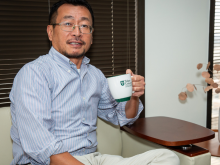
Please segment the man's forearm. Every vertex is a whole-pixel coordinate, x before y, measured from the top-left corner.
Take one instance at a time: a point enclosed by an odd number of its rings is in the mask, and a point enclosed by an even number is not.
[[[84,165],[84,164],[80,162],[71,155],[70,153],[66,152],[64,153],[53,155],[50,157],[50,165]]]
[[[126,117],[129,118],[133,118],[137,115],[139,104],[139,97],[133,96],[131,96],[131,98],[126,104],[125,109]]]

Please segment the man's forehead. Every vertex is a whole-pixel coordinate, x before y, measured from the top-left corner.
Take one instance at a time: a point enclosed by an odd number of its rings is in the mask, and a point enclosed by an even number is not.
[[[62,4],[58,10],[58,17],[60,16],[61,19],[76,19],[75,16],[81,13],[82,13],[84,14],[77,19],[84,20],[92,21],[91,18],[91,14],[89,10],[84,6],[77,6],[70,4],[63,4],[63,6]]]

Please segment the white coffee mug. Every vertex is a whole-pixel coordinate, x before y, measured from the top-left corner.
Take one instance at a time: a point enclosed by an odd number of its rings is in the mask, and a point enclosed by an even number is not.
[[[117,102],[121,102],[130,100],[132,93],[132,84],[131,75],[129,74],[123,74],[125,75],[120,75],[107,78],[108,83],[109,87],[110,90],[113,97]]]

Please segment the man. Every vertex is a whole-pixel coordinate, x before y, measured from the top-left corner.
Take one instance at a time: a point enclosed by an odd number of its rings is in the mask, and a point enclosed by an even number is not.
[[[89,64],[89,60],[85,55],[92,43],[92,38],[94,17],[90,5],[84,0],[61,0],[53,6],[50,15],[50,24],[47,28],[48,37],[52,43],[52,47],[47,55],[42,56],[34,61],[27,64],[21,69],[15,78],[10,96],[11,102],[11,110],[12,120],[11,137],[13,141],[13,152],[14,158],[11,165],[20,164],[24,164],[43,165],[47,164],[56,165],[64,165],[101,164],[105,165],[112,164],[144,164],[150,164],[178,165],[179,161],[176,155],[167,150],[157,150],[139,155],[135,157],[125,159],[119,156],[105,155],[95,152],[97,144],[96,135],[96,126],[97,116],[114,124],[124,125],[133,123],[138,117],[143,108],[138,97],[143,95],[145,83],[143,77],[138,75],[134,75],[130,69],[125,72],[132,74],[133,88],[135,92],[128,102],[117,103],[111,96],[105,76],[100,70]]]

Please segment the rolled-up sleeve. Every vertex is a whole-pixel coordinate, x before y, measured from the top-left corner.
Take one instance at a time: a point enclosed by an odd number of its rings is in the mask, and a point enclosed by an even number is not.
[[[12,102],[13,112],[11,112],[15,114],[17,130],[19,135],[20,141],[22,148],[27,155],[32,158],[34,165],[37,161],[37,164],[50,164],[50,156],[58,153],[63,148],[63,144],[61,140],[57,139],[53,134],[53,123],[51,111],[51,93],[48,82],[44,73],[39,67],[34,65],[28,64],[20,70],[15,79],[13,86],[11,95],[13,96]]]
[[[98,116],[103,119],[108,121],[116,125],[120,125],[121,126],[126,125],[130,125],[134,123],[138,118],[143,109],[143,105],[139,99],[139,106],[137,114],[134,118],[126,118],[125,107],[125,106],[127,102],[121,102],[119,103],[115,101],[110,92],[107,80],[104,76],[102,76],[102,80],[103,82],[101,99],[100,99],[98,107]]]

